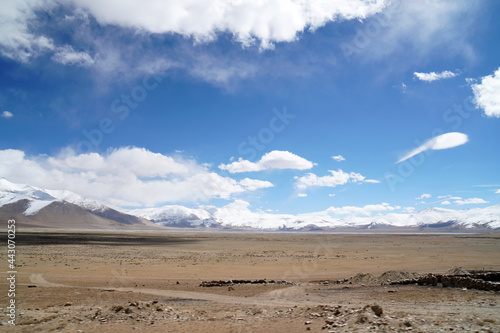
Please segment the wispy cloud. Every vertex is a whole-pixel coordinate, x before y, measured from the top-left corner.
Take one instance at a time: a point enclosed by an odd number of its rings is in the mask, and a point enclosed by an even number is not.
[[[12,113],[9,111],[3,111],[1,116],[4,118],[8,119],[13,117],[13,113]]]
[[[440,150],[447,149],[459,146],[464,144],[468,142],[469,140],[467,135],[462,133],[456,132],[451,132],[440,135],[429,140],[420,146],[412,150],[399,159],[396,163],[400,163],[416,155],[429,150]]]
[[[60,63],[64,65],[75,65],[84,67],[92,65],[95,62],[89,54],[85,52],[78,52],[74,51],[70,45],[65,45],[65,46],[58,48],[52,58],[54,61]]]
[[[477,2],[466,0],[422,0],[420,1],[391,1],[384,11],[367,19],[367,23],[379,26],[382,32],[365,42],[370,44],[364,50],[367,58],[382,59],[388,55],[396,53],[403,54],[407,57],[423,58],[441,48],[449,54],[462,56],[468,59],[475,59],[475,54],[470,40],[471,33],[474,29],[481,4]]]
[[[414,77],[422,81],[430,82],[443,79],[452,78],[458,75],[458,73],[456,73],[449,71],[445,71],[438,73],[434,72],[426,73],[414,72]]]
[[[251,172],[276,169],[289,169],[304,170],[311,169],[315,164],[299,156],[287,151],[279,151],[275,150],[265,154],[259,161],[255,163],[241,158],[237,161],[227,164],[220,164],[218,169],[225,170],[231,173]]]
[[[491,117],[500,117],[500,67],[494,73],[494,74],[482,77],[480,83],[476,83],[471,85],[474,95],[474,101],[479,108],[483,109],[486,116]]]

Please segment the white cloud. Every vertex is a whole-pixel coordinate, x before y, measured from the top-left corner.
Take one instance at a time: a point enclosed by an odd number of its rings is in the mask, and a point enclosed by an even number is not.
[[[223,177],[206,169],[195,161],[172,157],[152,152],[142,148],[126,147],[112,150],[103,155],[95,153],[76,155],[69,149],[54,158],[43,155],[28,158],[22,150],[0,150],[0,175],[12,181],[52,189],[67,189],[87,197],[112,204],[123,205],[152,206],[165,203],[182,202],[196,202],[207,201],[214,198],[229,198],[234,194],[274,186],[269,182],[245,178],[240,182],[228,177]]]
[[[14,116],[13,115],[10,111],[3,111],[1,116],[4,118],[8,119]]]
[[[336,194],[330,194],[327,196],[332,197],[336,196],[334,195]]]
[[[427,73],[414,72],[414,76],[418,79],[422,81],[430,82],[443,79],[452,78],[458,75],[458,73],[456,73],[449,71],[444,71],[440,73],[433,72]]]
[[[329,22],[347,19],[363,19],[380,11],[385,7],[386,0],[346,0],[331,2],[308,2],[289,0],[256,1],[248,0],[235,1],[227,0],[179,0],[167,1],[147,0],[139,2],[131,0],[65,0],[61,1],[43,0],[18,0],[4,2],[0,8],[0,47],[3,55],[19,61],[25,62],[55,48],[52,40],[36,32],[36,27],[47,23],[35,14],[37,10],[49,10],[57,6],[73,6],[78,16],[86,17],[82,10],[88,11],[101,25],[113,25],[135,30],[140,33],[170,34],[174,33],[193,38],[197,42],[213,41],[223,31],[230,34],[245,47],[259,42],[261,49],[272,48],[274,42],[290,42],[296,40],[299,34],[307,29],[313,30]],[[89,59],[82,54],[78,56],[87,64]],[[68,22],[75,20],[75,15],[64,18]],[[55,61],[60,61],[60,57],[56,57]]]
[[[246,188],[246,189],[251,191],[259,189],[272,187],[274,186],[271,182],[247,178],[245,178],[238,183]]]
[[[412,57],[419,58],[425,57],[437,50],[446,50],[448,56],[457,55],[472,59],[476,58],[469,39],[477,24],[477,20],[482,19],[481,12],[482,3],[466,0],[435,0],[403,1],[392,1],[382,12],[371,17],[366,20],[367,27],[361,30],[366,34],[360,45],[361,50],[367,57],[379,60],[393,53],[399,52],[408,58]],[[373,34],[374,27],[380,29],[380,33]]]
[[[468,142],[468,136],[465,134],[457,132],[451,132],[440,135],[429,140],[422,145],[405,154],[402,158],[397,161],[398,164],[420,153],[430,150],[438,150],[447,149],[459,146],[464,144]]]
[[[300,193],[296,195],[299,197],[305,197],[309,196],[305,193]]]
[[[349,182],[355,183],[364,181],[365,177],[358,173],[350,172],[352,173],[347,173],[339,169],[338,171],[330,170],[331,175],[319,177],[313,173],[309,173],[304,176],[297,179],[295,185],[297,189],[301,191],[305,190],[310,187],[334,187],[345,184]]]
[[[85,52],[78,52],[74,51],[70,45],[66,45],[58,48],[52,58],[56,62],[60,63],[64,65],[75,65],[84,67],[92,65],[95,62],[89,54]]]
[[[341,155],[335,155],[337,156],[332,156],[332,159],[338,162],[345,161],[346,159]]]
[[[355,215],[370,216],[374,212],[380,212],[385,211],[383,212],[392,211],[401,208],[399,207],[394,207],[387,203],[383,203],[379,204],[366,205],[361,207],[357,206],[330,207],[325,211],[337,215]]]
[[[379,180],[371,179],[367,179],[363,181],[366,183],[372,183],[377,184],[381,182]]]
[[[218,169],[225,170],[231,173],[249,172],[266,170],[277,169],[291,169],[302,170],[311,169],[315,164],[299,156],[287,151],[279,151],[275,150],[265,154],[259,161],[255,163],[241,158],[237,161],[227,164],[220,164]]]
[[[474,204],[479,204],[490,203],[481,198],[469,198],[467,199],[459,200],[455,200],[454,203],[459,205]]]
[[[274,42],[290,42],[297,39],[297,34],[309,28],[314,29],[322,26],[331,21],[347,19],[361,19],[383,10],[386,0],[344,0],[332,2],[308,2],[288,0],[255,1],[249,0],[234,1],[224,0],[213,0],[209,1],[199,0],[156,1],[152,0],[139,2],[128,0],[109,0],[105,2],[97,0],[73,0],[74,3],[86,9],[103,25],[115,25],[153,33],[175,33],[189,37],[193,37],[196,41],[201,42],[214,40],[219,32],[227,32],[233,35],[235,39],[245,46],[253,44],[258,40],[261,48],[272,48]]]
[[[494,193],[499,194],[500,194],[500,189],[499,189]]]
[[[444,201],[443,202],[442,200],[441,205],[449,205],[452,203],[450,201],[446,200]]]
[[[485,114],[490,117],[500,117],[500,67],[491,75],[485,76],[481,78],[481,82],[472,85],[472,89],[474,94],[474,101],[478,108],[483,109]]]
[[[433,197],[432,196],[432,195],[425,193],[420,196],[415,199],[417,200],[421,200],[429,198]]]
[[[402,94],[405,94],[407,89],[407,85],[403,82],[402,84],[401,82],[400,89],[400,90]]]
[[[25,62],[55,48],[52,40],[31,30],[30,26],[38,26],[44,23],[37,19],[35,12],[37,10],[47,10],[53,6],[53,2],[49,0],[20,0],[16,1],[4,1],[0,7],[0,22],[3,22],[0,26],[0,53],[5,56],[21,62]]]

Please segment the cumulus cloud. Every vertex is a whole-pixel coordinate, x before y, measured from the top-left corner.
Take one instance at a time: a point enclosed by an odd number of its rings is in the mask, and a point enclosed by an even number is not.
[[[239,182],[234,179],[221,176],[200,165],[195,161],[172,157],[152,152],[142,148],[126,147],[112,150],[102,155],[94,153],[76,155],[69,149],[54,157],[44,155],[29,157],[21,150],[0,150],[0,175],[12,181],[52,189],[68,189],[84,196],[117,205],[142,206],[152,206],[165,203],[184,202],[202,202],[217,198],[229,198],[234,194],[274,186],[269,182],[246,178]]]
[[[341,155],[335,155],[337,156],[332,156],[332,159],[338,162],[345,161],[346,159]]]
[[[467,198],[469,199],[455,200],[454,203],[459,205],[474,204],[481,204],[490,203],[481,198]]]
[[[221,164],[217,167],[222,170],[226,170],[231,173],[251,172],[276,169],[289,169],[304,170],[311,169],[315,164],[299,156],[287,151],[279,151],[275,150],[265,154],[259,161],[255,163],[241,158],[237,161],[227,164]]]
[[[13,117],[13,113],[12,113],[9,111],[3,111],[1,116],[4,118],[8,119],[12,117]]]
[[[450,202],[451,201],[445,200],[441,202],[441,205],[449,205],[452,203]]]
[[[491,117],[500,117],[500,67],[491,75],[485,76],[481,78],[481,82],[473,84],[472,88],[474,96],[474,101],[477,107],[483,109],[486,116]]]
[[[298,190],[303,191],[310,187],[334,187],[348,183],[348,182],[355,183],[361,182],[365,180],[365,177],[358,173],[352,172],[348,173],[343,171],[340,168],[338,171],[330,170],[331,175],[323,176],[320,177],[315,174],[309,173],[304,176],[297,178],[295,186]]]
[[[387,203],[383,203],[379,204],[374,204],[362,206],[356,206],[330,207],[325,211],[337,215],[357,215],[370,216],[374,212],[384,212],[396,210],[402,208],[398,206],[394,207]]]
[[[382,10],[386,4],[386,0],[345,0],[330,2],[307,2],[288,0],[254,1],[250,0],[235,1],[225,0],[183,0],[160,2],[152,0],[139,2],[128,0],[111,0],[104,2],[96,0],[73,0],[74,3],[88,10],[97,20],[102,25],[115,25],[155,33],[174,33],[193,38],[199,42],[210,41],[216,38],[219,32],[226,32],[232,34],[242,45],[247,46],[259,41],[261,48],[272,48],[274,42],[288,42],[296,40],[298,33],[308,29],[315,29],[324,25],[328,22],[345,19],[363,19]]]
[[[417,200],[421,200],[429,198],[433,197],[431,196],[433,195],[425,193],[420,196],[415,199]]]
[[[427,73],[414,72],[414,77],[422,81],[430,82],[443,79],[452,78],[458,75],[458,73],[456,73],[449,71],[444,71],[440,73],[433,72]]]
[[[462,133],[456,132],[450,132],[435,137],[429,140],[422,145],[405,154],[402,158],[397,161],[398,164],[416,155],[429,150],[440,150],[447,149],[459,146],[464,144],[468,142],[469,140],[467,135]]]
[[[64,65],[73,65],[85,67],[94,64],[94,60],[88,53],[84,52],[78,52],[74,51],[70,45],[65,45],[65,46],[58,48],[52,58],[54,61],[60,63]]]
[[[332,2],[306,2],[290,0],[255,1],[247,0],[238,1],[224,0],[180,0],[166,1],[148,0],[139,2],[131,0],[110,0],[105,2],[96,0],[65,0],[61,1],[43,0],[18,0],[2,3],[0,10],[0,46],[3,55],[19,61],[25,62],[55,48],[53,40],[37,32],[36,28],[47,23],[47,13],[42,21],[37,11],[49,10],[58,6],[74,7],[76,11],[84,10],[92,15],[101,26],[112,25],[135,30],[140,33],[167,34],[175,33],[193,39],[197,42],[203,42],[215,40],[219,33],[229,33],[245,47],[258,42],[261,49],[273,48],[274,42],[290,42],[296,40],[301,32],[318,28],[329,22],[347,19],[362,19],[381,11],[386,5],[387,0],[344,0]],[[72,54],[72,61],[88,63],[90,59],[83,54]],[[68,61],[62,53],[53,59],[59,62]],[[70,14],[67,21],[73,19]]]

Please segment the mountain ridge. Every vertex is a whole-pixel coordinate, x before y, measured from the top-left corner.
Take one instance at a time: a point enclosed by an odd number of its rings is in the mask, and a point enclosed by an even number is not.
[[[472,208],[464,210],[456,210],[438,207],[430,207],[417,212],[405,213],[390,213],[373,216],[360,216],[352,215],[340,217],[331,215],[329,210],[295,215],[250,211],[248,202],[237,200],[223,207],[203,206],[196,208],[189,208],[179,205],[168,205],[156,208],[148,208],[128,210],[113,209],[95,200],[88,199],[68,190],[49,190],[25,184],[15,184],[3,178],[0,181],[0,218],[16,218],[26,226],[40,227],[75,228],[117,229],[174,227],[179,228],[208,228],[254,230],[301,231],[333,231],[408,230],[413,232],[426,231],[481,231],[496,232],[500,231],[500,204],[482,208]]]

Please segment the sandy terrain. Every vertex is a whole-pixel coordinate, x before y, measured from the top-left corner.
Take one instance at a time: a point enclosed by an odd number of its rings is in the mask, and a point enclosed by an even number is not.
[[[355,280],[338,284],[336,280],[349,278],[361,272],[378,276],[387,271],[427,273],[443,273],[455,265],[470,270],[500,270],[500,235],[381,235],[281,233],[187,232],[93,233],[37,232],[17,231],[17,326],[0,325],[0,331],[19,332],[51,331],[72,332],[311,332],[450,332],[500,332],[500,292],[412,285],[391,285]],[[265,280],[269,283],[210,287],[199,286],[203,280]],[[7,283],[2,281],[0,289],[1,322],[6,323]],[[271,283],[273,279],[290,283]],[[2,272],[8,271],[4,262]]]

